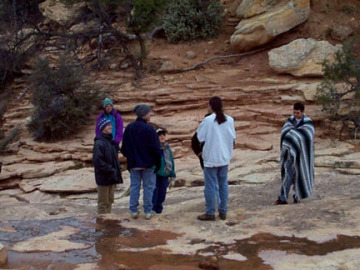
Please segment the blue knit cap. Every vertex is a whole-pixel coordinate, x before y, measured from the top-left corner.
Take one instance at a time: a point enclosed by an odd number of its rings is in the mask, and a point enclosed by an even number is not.
[[[138,104],[140,105],[136,105],[133,109],[133,113],[134,111],[138,117],[142,117],[146,115],[151,111],[151,107],[149,105],[145,104]]]
[[[102,132],[104,128],[110,124],[111,124],[111,121],[109,119],[105,118],[104,118],[100,120],[98,124],[99,129],[100,129]]]
[[[103,101],[103,105],[104,109],[107,105],[109,105],[113,106],[113,101],[109,98],[105,98]]]

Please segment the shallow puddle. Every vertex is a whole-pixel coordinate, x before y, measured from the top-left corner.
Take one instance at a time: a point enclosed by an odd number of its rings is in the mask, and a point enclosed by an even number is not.
[[[70,241],[88,244],[92,248],[77,250],[72,250],[60,253],[46,252],[21,253],[8,250],[9,261],[5,268],[12,269],[16,268],[29,269],[29,265],[35,269],[70,270],[75,268],[77,264],[92,263],[100,269],[111,269],[163,270],[222,269],[230,270],[253,269],[273,269],[258,256],[261,251],[270,250],[285,251],[290,254],[300,254],[309,256],[320,255],[325,255],[331,252],[355,248],[360,248],[360,238],[340,235],[335,239],[322,243],[314,242],[305,238],[281,237],[268,234],[258,234],[243,240],[238,240],[228,246],[222,243],[207,243],[206,239],[193,239],[190,244],[205,243],[209,244],[207,248],[200,250],[194,255],[168,255],[164,247],[167,241],[181,236],[175,233],[157,230],[144,232],[136,229],[123,228],[120,223],[131,222],[126,219],[118,221],[96,220],[81,221],[71,218],[58,220],[44,221],[25,221],[0,223],[0,242],[8,247],[16,243],[27,239],[44,235],[60,230],[63,225],[79,228],[81,232],[70,237]],[[233,259],[234,254],[244,257],[243,261]],[[230,259],[223,258],[231,253]]]

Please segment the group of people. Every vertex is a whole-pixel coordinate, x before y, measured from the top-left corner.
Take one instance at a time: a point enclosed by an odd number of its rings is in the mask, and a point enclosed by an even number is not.
[[[116,184],[123,183],[118,155],[119,150],[126,160],[127,168],[130,173],[130,192],[129,209],[131,217],[136,220],[139,216],[139,203],[141,184],[143,187],[143,206],[145,219],[151,219],[152,215],[162,213],[168,185],[176,177],[173,153],[166,140],[167,129],[162,128],[156,129],[148,123],[153,115],[151,107],[146,104],[136,105],[133,110],[137,117],[135,121],[127,125],[123,133],[123,121],[121,115],[114,109],[114,105],[111,99],[107,98],[103,101],[104,111],[98,115],[96,126],[96,134],[93,151],[93,162],[95,170],[95,177],[98,190],[98,214],[111,213],[111,207],[114,201],[114,192]],[[209,221],[216,220],[216,204],[220,220],[227,220],[229,191],[228,186],[228,172],[236,137],[234,119],[230,116],[225,114],[221,98],[215,96],[209,99],[208,108],[209,112],[200,124],[192,140],[192,148],[199,158],[203,172],[205,184],[204,190],[205,204],[205,213],[196,217],[202,221]],[[311,195],[314,184],[314,149],[313,145],[314,127],[312,120],[304,114],[305,109],[303,103],[295,103],[293,109],[293,115],[289,117],[281,131],[281,170],[282,182],[279,196],[275,203],[277,205],[287,204],[288,197],[292,184],[294,187],[294,204]]]
[[[96,134],[93,151],[93,160],[95,171],[95,178],[98,189],[98,214],[102,214],[111,213],[111,206],[114,201],[114,192],[116,184],[122,183],[121,170],[118,155],[119,149],[126,159],[127,167],[130,173],[130,197],[129,208],[132,218],[136,219],[139,215],[139,201],[141,185],[143,186],[143,205],[146,219],[149,219],[156,213],[160,214],[162,211],[169,179],[176,178],[173,154],[166,140],[166,129],[161,129],[155,130],[152,126],[148,124],[153,114],[151,107],[146,104],[140,104],[134,107],[133,111],[137,117],[135,121],[129,124],[123,133],[123,121],[120,115],[113,107],[113,102],[107,97],[103,102],[104,111],[98,116],[96,126]],[[121,149],[119,146],[122,139]]]

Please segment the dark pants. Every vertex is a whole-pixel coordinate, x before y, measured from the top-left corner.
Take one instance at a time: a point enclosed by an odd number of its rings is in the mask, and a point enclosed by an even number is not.
[[[156,175],[156,187],[154,191],[152,200],[153,206],[153,211],[154,211],[159,214],[162,213],[163,207],[163,202],[165,201],[167,188],[168,184],[168,177],[164,177]]]
[[[114,147],[116,151],[117,154],[120,150],[119,144],[113,144]]]
[[[112,205],[114,201],[114,193],[116,185],[107,185],[105,186],[97,186],[98,194],[98,214],[104,214],[111,213],[112,207]]]

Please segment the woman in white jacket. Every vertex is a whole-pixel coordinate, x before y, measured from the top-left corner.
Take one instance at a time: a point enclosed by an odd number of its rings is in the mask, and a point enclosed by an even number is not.
[[[234,119],[223,112],[222,100],[218,97],[212,97],[209,101],[209,108],[212,114],[208,116],[202,121],[197,130],[197,136],[199,141],[205,143],[202,154],[204,161],[204,174],[205,184],[204,193],[206,204],[206,213],[197,217],[200,220],[215,220],[216,197],[219,193],[220,201],[218,208],[220,219],[225,220],[226,218],[228,203],[228,181],[227,177],[228,171],[228,166],[232,157],[233,147],[236,136],[234,125]]]

